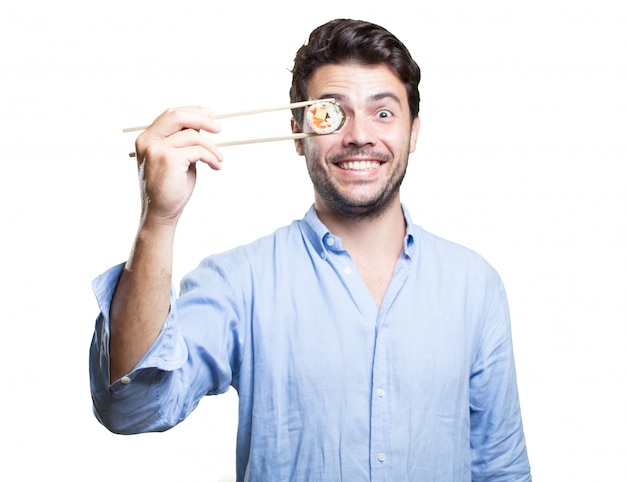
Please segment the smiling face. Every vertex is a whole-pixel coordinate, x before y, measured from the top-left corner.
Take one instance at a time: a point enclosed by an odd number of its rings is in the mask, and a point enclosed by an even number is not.
[[[335,98],[346,113],[345,125],[335,134],[316,136],[296,141],[297,152],[305,156],[308,169],[315,191],[315,204],[318,211],[349,218],[366,218],[379,216],[395,203],[399,204],[399,188],[406,171],[409,153],[414,151],[419,127],[419,118],[411,119],[405,86],[386,65],[330,64],[317,68],[308,84],[308,98]],[[311,129],[305,125],[303,130],[307,133]]]

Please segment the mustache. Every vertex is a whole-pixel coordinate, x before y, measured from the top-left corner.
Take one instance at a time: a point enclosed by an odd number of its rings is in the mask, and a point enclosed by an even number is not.
[[[385,162],[391,161],[393,158],[391,154],[378,151],[368,147],[350,147],[340,152],[327,156],[327,161],[331,163],[337,163],[347,158],[358,157],[376,159]]]

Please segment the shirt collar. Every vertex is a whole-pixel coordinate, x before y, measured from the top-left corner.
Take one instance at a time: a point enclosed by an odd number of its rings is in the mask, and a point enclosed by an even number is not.
[[[415,232],[416,228],[412,221],[410,216],[408,210],[404,204],[401,204],[406,225],[406,234],[404,240],[404,252],[408,257],[412,257],[415,249]]]
[[[340,250],[341,241],[339,237],[333,235],[326,226],[322,223],[317,214],[313,204],[307,212],[304,218],[305,234],[310,242],[313,244],[318,253],[325,253],[326,249],[324,240],[330,236],[335,238],[336,241],[334,247]],[[415,246],[415,227],[410,217],[408,210],[404,204],[401,204],[406,225],[406,232],[404,240],[404,252],[408,257],[412,257]]]

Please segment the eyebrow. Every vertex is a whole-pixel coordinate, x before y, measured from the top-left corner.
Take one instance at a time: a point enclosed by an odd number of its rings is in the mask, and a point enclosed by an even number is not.
[[[391,99],[401,105],[401,100],[395,93],[391,92],[382,92],[380,93],[374,94],[368,97],[368,101],[377,101],[385,99]],[[328,93],[323,95],[319,98],[333,98],[337,101],[346,101],[349,99],[346,95],[335,93]]]

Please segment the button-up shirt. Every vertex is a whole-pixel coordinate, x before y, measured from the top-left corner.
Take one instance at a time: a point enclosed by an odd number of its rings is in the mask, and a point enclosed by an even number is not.
[[[342,240],[323,225],[312,207],[304,218],[250,244],[204,259],[198,268],[183,278],[179,295],[172,289],[170,313],[156,342],[132,372],[109,386],[109,306],[122,266],[114,267],[93,282],[100,309],[92,345],[90,363],[94,409],[99,420],[112,431],[126,433],[166,430],[185,419],[204,396],[222,393],[233,386],[239,396],[239,426],[237,440],[237,476],[239,481],[432,481],[531,481],[520,414],[507,301],[501,280],[495,270],[475,252],[440,238],[414,225],[403,205],[407,228],[403,248],[381,306],[377,307],[348,252],[342,248]]]

